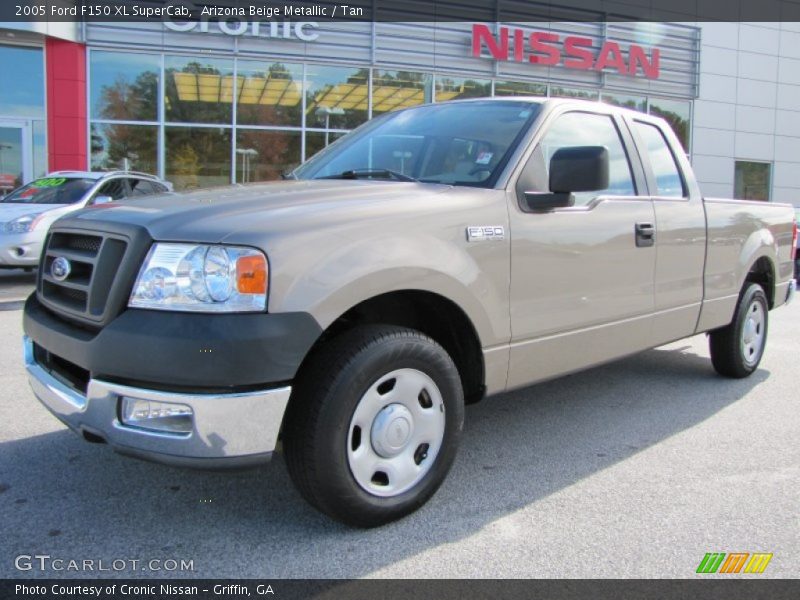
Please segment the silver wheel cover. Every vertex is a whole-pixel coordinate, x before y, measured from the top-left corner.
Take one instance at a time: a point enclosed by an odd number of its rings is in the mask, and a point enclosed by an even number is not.
[[[444,404],[439,388],[429,376],[417,369],[405,368],[387,373],[371,385],[358,402],[349,426],[346,443],[349,468],[359,486],[367,492],[376,496],[389,497],[400,495],[413,487],[428,473],[435,462],[444,438],[446,416]]]
[[[766,333],[766,314],[763,306],[759,301],[754,301],[748,306],[742,331],[740,343],[740,348],[744,362],[750,367],[757,363],[763,352]]]

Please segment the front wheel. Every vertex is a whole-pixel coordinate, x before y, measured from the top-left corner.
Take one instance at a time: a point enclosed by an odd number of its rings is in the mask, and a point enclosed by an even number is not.
[[[324,513],[347,524],[363,527],[377,526],[402,517],[422,506],[441,485],[454,459],[463,426],[464,404],[459,374],[451,358],[441,346],[420,332],[403,328],[376,325],[359,327],[331,341],[313,356],[300,374],[287,414],[284,430],[284,448],[290,476],[305,499]]]
[[[732,322],[728,326],[710,332],[709,343],[712,363],[716,371],[721,375],[734,378],[745,378],[756,370],[762,358],[766,342],[768,327],[768,305],[766,296],[760,284],[751,283],[745,289],[739,299]]]

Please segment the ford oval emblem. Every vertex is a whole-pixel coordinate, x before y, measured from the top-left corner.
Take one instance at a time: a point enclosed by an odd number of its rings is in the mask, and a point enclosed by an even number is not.
[[[71,274],[71,264],[69,260],[63,257],[56,257],[52,263],[50,269],[50,273],[55,280],[59,281],[63,281]]]

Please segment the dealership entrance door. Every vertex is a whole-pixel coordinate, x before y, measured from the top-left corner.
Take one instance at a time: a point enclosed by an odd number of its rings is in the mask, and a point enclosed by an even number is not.
[[[32,178],[31,127],[29,122],[23,121],[0,119],[0,197],[4,196],[9,192]]]

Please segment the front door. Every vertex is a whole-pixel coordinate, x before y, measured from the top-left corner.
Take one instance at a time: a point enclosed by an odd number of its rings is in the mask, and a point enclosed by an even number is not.
[[[17,187],[27,182],[32,178],[30,132],[30,125],[24,121],[0,120],[0,197],[4,196]]]
[[[511,310],[512,338],[508,387],[513,388],[560,375],[646,348],[650,344],[654,302],[655,247],[641,236],[641,231],[655,226],[654,202],[648,197],[640,164],[628,159],[633,142],[624,123],[613,116],[599,110],[566,112],[550,120],[541,139],[520,175],[510,211],[511,247]],[[605,191],[574,193],[575,206],[542,212],[525,210],[523,191],[549,191],[548,169],[550,158],[560,147],[605,146],[609,151],[610,186]]]

